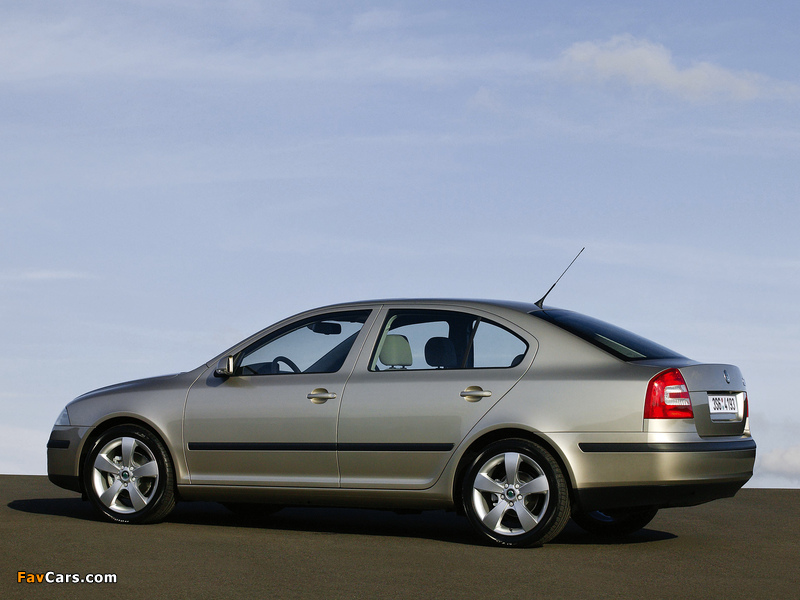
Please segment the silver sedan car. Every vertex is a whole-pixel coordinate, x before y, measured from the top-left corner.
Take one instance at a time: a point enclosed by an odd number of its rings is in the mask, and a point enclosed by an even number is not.
[[[454,509],[464,513],[478,534],[503,546],[540,545],[556,537],[571,517],[583,528],[598,535],[626,535],[644,527],[660,508],[693,505],[732,495],[752,476],[756,447],[749,430],[747,391],[739,368],[725,364],[701,364],[628,331],[572,311],[516,302],[420,299],[369,301],[329,306],[299,314],[263,330],[192,371],[111,386],[85,394],[68,404],[57,420],[47,445],[49,479],[58,486],[83,493],[107,518],[124,523],[147,523],[165,518],[178,500],[213,500],[235,509],[263,515],[288,505],[377,507],[393,509]]]

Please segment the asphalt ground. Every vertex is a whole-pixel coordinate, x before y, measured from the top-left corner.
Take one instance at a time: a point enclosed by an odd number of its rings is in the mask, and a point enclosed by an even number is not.
[[[215,503],[181,503],[165,523],[141,526],[118,525],[101,520],[86,501],[38,476],[0,476],[0,595],[1,599],[46,598],[214,599],[227,598],[402,599],[485,598],[515,600],[528,598],[699,599],[800,599],[800,490],[741,490],[737,496],[696,507],[662,510],[646,529],[621,542],[609,542],[583,532],[571,522],[557,539],[541,548],[511,550],[484,545],[472,533],[465,518],[441,511],[404,515],[374,510],[302,508],[288,508],[259,523],[237,516]],[[18,583],[19,571],[34,575],[87,574],[116,574],[116,583]]]

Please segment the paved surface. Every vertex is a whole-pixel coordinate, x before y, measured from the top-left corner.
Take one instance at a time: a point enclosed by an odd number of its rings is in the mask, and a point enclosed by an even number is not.
[[[800,598],[800,490],[742,490],[736,497],[697,507],[662,511],[648,528],[622,542],[609,543],[585,533],[571,523],[560,537],[541,549],[511,550],[484,546],[475,540],[465,519],[440,511],[408,516],[378,511],[309,508],[285,509],[260,524],[238,517],[214,503],[181,503],[166,523],[143,526],[123,526],[100,521],[86,501],[49,483],[45,477],[0,475],[0,598],[33,598],[230,598],[401,599],[486,598],[516,600],[531,598],[625,598],[779,599]],[[17,584],[18,573],[117,574],[115,584]]]

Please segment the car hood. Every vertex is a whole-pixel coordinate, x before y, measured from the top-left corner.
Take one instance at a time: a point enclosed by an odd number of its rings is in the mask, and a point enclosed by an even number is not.
[[[177,373],[175,374],[165,375],[124,382],[107,386],[88,392],[77,397],[73,402],[84,400],[95,397],[112,395],[119,393],[126,393],[136,391],[149,391],[162,389],[172,386],[167,385],[184,373]]]

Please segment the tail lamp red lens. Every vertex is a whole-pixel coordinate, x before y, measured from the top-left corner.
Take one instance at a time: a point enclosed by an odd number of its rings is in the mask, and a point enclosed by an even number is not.
[[[683,377],[678,369],[669,369],[658,374],[649,382],[645,401],[644,419],[693,419],[693,410],[687,385]]]

